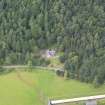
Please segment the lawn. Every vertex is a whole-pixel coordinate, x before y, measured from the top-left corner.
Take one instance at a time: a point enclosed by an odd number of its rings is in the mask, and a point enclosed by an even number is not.
[[[32,72],[22,72],[16,73],[18,72],[13,72],[8,74],[2,75],[0,77],[0,105],[42,105],[43,101],[43,98],[45,98],[46,101],[48,96],[48,98],[53,99],[57,99],[70,98],[83,96],[96,95],[101,94],[105,94],[105,85],[104,85],[101,87],[96,89],[90,84],[82,83],[78,81],[72,80],[66,80],[63,78],[56,76],[56,74],[52,71],[35,70]],[[43,97],[43,93],[46,96],[46,97]]]
[[[8,74],[0,76],[0,105],[40,105],[40,102],[38,101],[35,89],[31,86],[29,86],[19,79],[16,73],[12,73]],[[28,73],[23,74],[26,75],[24,76],[31,80],[32,79],[28,77],[32,76],[34,76]],[[35,82],[32,83],[35,84]],[[30,75],[27,75],[28,74]]]

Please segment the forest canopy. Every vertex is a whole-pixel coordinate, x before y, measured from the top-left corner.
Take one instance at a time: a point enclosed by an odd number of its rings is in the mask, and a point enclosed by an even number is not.
[[[40,65],[43,60],[43,59],[39,57],[38,52],[42,49],[44,49],[49,48],[53,46],[58,50],[56,51],[64,52],[64,55],[62,55],[60,60],[65,64],[65,68],[67,71],[67,75],[72,78],[79,79],[82,81],[89,82],[93,82],[102,84],[105,80],[105,24],[105,0],[0,0],[0,64],[27,64],[27,62],[32,61],[33,66],[34,65]],[[40,63],[37,62],[39,61]]]

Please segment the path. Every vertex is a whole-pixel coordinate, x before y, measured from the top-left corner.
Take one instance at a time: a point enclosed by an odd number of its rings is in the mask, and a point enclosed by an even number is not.
[[[21,69],[24,68],[22,69],[27,68],[30,66],[24,65],[12,65],[10,66],[2,66],[3,68],[8,69],[18,69],[19,68]],[[32,68],[43,69],[47,70],[46,69],[50,70],[54,70],[55,71],[61,68],[49,67],[37,66],[32,66]]]
[[[19,80],[28,86],[34,89],[36,93],[38,98],[43,105],[46,105],[47,101],[48,103],[48,98],[46,94],[45,96],[45,94],[42,90],[42,89],[37,86],[37,84],[34,86],[33,84],[35,83],[32,83],[32,81],[27,80],[22,76],[21,71],[17,70],[16,69],[17,76]]]

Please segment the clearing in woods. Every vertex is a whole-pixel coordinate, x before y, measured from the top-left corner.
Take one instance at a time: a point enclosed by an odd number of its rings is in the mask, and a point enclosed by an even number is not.
[[[4,75],[0,75],[0,105],[43,105],[44,101],[43,99],[45,99],[47,102],[47,97],[43,97],[43,95],[40,95],[40,90],[45,95],[52,99],[59,99],[70,98],[84,96],[96,95],[101,94],[105,94],[105,85],[104,85],[99,88],[94,89],[93,85],[79,82],[80,81],[70,80],[64,80],[63,78],[56,76],[54,72],[45,70],[35,70],[32,72],[22,72],[16,73],[18,72],[12,72]]]

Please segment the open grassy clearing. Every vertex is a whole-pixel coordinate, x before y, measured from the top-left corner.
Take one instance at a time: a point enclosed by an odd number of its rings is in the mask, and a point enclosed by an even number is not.
[[[105,94],[105,85],[102,86],[102,87],[95,89],[92,85],[84,83],[81,83],[77,81],[73,80],[64,80],[63,78],[59,77],[56,76],[54,72],[50,71],[46,71],[36,70],[33,72],[20,72],[20,78],[17,72],[13,72],[5,75],[1,75],[0,78],[0,105],[42,105],[42,102],[39,95],[37,95],[38,93],[37,88],[39,88],[39,90],[43,91],[45,95],[52,99],[59,99],[68,98],[84,96],[95,95],[101,94]]]
[[[96,89],[92,86],[94,85],[78,82],[80,81],[72,80],[66,80],[63,78],[56,76],[55,73],[53,73],[49,71],[45,71],[41,72],[42,71],[37,71],[37,75],[39,87],[42,87],[42,90],[51,98],[57,99],[62,98],[70,98],[82,96],[96,95],[100,94],[104,94],[105,92],[105,85],[99,88],[96,88]]]
[[[12,73],[8,74],[0,76],[0,105],[40,105],[40,102],[37,98],[37,96],[34,88],[30,86],[29,86],[21,81],[18,79],[20,78],[18,78],[16,73]],[[28,80],[30,79],[30,77],[29,79],[30,75],[27,76],[27,73],[25,73],[25,77],[27,78],[28,76]],[[33,83],[34,85],[34,82]]]

